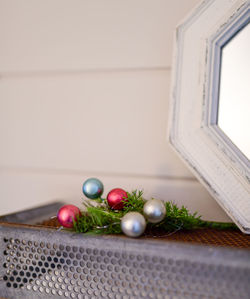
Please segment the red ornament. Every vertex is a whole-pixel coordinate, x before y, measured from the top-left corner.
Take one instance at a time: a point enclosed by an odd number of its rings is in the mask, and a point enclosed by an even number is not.
[[[65,205],[59,209],[57,216],[57,218],[60,224],[64,227],[68,228],[72,228],[73,226],[73,219],[76,220],[78,215],[81,215],[79,208],[73,205]]]
[[[124,190],[119,188],[115,188],[110,191],[107,196],[107,201],[109,205],[112,209],[119,210],[123,209],[124,204],[123,201],[125,201],[128,196],[127,197],[127,192]]]

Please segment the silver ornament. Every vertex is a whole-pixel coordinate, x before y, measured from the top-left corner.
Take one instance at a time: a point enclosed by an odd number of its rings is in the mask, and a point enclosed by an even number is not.
[[[137,212],[130,212],[123,216],[123,217],[121,221],[121,228],[124,234],[130,237],[138,237],[144,233],[146,226],[146,222],[144,216]]]
[[[164,203],[160,200],[154,199],[150,199],[152,200],[148,200],[144,205],[143,209],[143,213],[147,220],[151,223],[157,223],[163,220],[166,214],[166,209]]]

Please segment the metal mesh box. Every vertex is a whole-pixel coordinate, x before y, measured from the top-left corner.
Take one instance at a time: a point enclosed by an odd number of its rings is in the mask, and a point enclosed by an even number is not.
[[[57,203],[43,207],[7,216],[0,218],[0,297],[16,299],[20,298],[144,298],[250,298],[250,250],[197,245],[157,240],[137,239],[131,239],[121,236],[87,236],[31,224],[27,225],[22,222],[36,223],[51,215],[55,214],[61,204]]]

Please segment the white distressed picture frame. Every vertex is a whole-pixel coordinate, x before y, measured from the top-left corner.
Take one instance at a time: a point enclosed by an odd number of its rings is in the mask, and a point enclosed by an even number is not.
[[[201,3],[186,19],[182,24],[177,26],[172,84],[169,132],[169,140],[175,149],[197,177],[232,219],[244,233],[250,233],[250,172],[249,161],[219,128],[216,124],[215,119],[217,112],[220,53],[221,45],[231,38],[250,18],[250,0],[206,0]]]

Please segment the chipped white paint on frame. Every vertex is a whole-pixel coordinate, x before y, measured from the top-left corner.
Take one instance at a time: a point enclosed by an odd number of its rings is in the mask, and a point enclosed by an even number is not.
[[[176,44],[177,43],[175,67],[172,88],[172,97],[169,135],[171,143],[182,158],[211,194],[240,228],[244,233],[250,233],[250,186],[249,182],[246,178],[246,174],[249,170],[248,162],[242,164],[239,160],[233,158],[237,153],[232,147],[221,138],[218,138],[213,126],[208,122],[204,122],[205,115],[211,113],[208,109],[209,105],[203,106],[207,100],[214,100],[208,86],[209,82],[214,78],[214,74],[211,70],[212,59],[209,60],[207,55],[211,55],[213,47],[209,43],[211,36],[218,32],[225,26],[232,23],[233,18],[240,18],[249,5],[249,1],[208,0],[203,2],[183,24],[178,27]],[[204,107],[207,107],[204,112]]]

